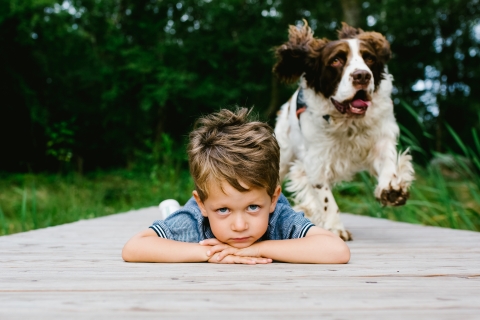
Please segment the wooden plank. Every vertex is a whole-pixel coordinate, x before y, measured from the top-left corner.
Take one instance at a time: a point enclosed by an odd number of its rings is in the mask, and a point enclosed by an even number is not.
[[[136,211],[8,236],[0,237],[0,319],[34,318],[47,319],[114,317],[120,319],[155,318],[162,317],[189,318],[198,317],[242,319],[246,317],[263,318],[337,318],[402,319],[406,318],[447,319],[479,319],[480,308],[480,233],[421,226],[345,214],[341,217],[354,236],[354,241],[348,243],[352,252],[352,259],[348,265],[305,265],[278,263],[254,266],[236,265],[217,265],[205,263],[175,264],[126,263],[121,260],[121,249],[130,236],[147,227],[158,217],[157,209],[153,207]]]

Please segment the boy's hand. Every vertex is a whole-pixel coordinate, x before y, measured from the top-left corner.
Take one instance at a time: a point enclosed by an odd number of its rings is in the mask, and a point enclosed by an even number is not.
[[[219,253],[215,253],[215,254],[211,256],[208,262],[212,263],[227,264],[249,264],[253,265],[258,264],[267,264],[272,262],[272,259],[253,257],[245,257],[241,256],[229,255],[225,256],[220,259],[219,257]]]
[[[207,245],[212,246],[208,252],[207,250],[207,255],[212,257],[207,261],[217,263],[243,263],[247,264],[266,263],[271,263],[273,259],[261,257],[255,245],[240,249],[233,247],[214,238],[211,239],[207,239],[200,242],[201,245]]]

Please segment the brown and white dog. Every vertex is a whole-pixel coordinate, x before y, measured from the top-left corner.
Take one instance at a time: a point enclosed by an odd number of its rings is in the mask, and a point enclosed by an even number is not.
[[[313,33],[305,20],[302,28],[290,26],[288,42],[276,48],[277,62],[272,71],[283,81],[289,83],[300,80],[299,88],[288,102],[282,106],[278,116],[275,131],[281,150],[280,176],[282,180],[288,175],[287,190],[293,193],[296,209],[302,211],[316,224],[337,234],[344,240],[351,240],[351,235],[344,227],[339,215],[339,209],[330,190],[336,182],[350,180],[358,171],[367,170],[379,179],[374,194],[383,205],[399,206],[405,203],[409,195],[408,189],[415,176],[410,155],[405,152],[398,154],[396,148],[399,131],[394,115],[391,94],[393,77],[387,72],[386,63],[391,57],[390,45],[384,36],[376,32],[367,32],[351,27],[344,23],[342,29],[338,31],[339,40],[333,41],[313,37]]]

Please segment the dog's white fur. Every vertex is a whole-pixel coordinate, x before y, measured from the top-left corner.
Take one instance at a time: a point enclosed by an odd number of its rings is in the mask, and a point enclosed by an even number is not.
[[[298,118],[296,114],[296,105],[298,90],[287,103],[282,106],[276,122],[275,133],[281,149],[280,175],[282,180],[288,175],[287,190],[293,193],[297,211],[301,210],[317,225],[332,231],[345,240],[351,240],[351,235],[344,227],[339,215],[339,210],[331,191],[332,186],[340,181],[349,180],[359,171],[366,170],[378,178],[378,184],[374,192],[377,199],[383,198],[382,203],[393,205],[396,197],[408,197],[408,189],[415,176],[410,156],[406,151],[398,155],[396,147],[399,131],[394,115],[391,95],[393,78],[385,68],[384,78],[374,91],[373,75],[359,53],[358,39],[347,39],[352,55],[349,59],[333,98],[338,101],[344,101],[352,97],[358,89],[352,84],[352,72],[358,70],[368,71],[372,78],[365,90],[372,98],[371,103],[363,117],[354,117],[338,112],[329,98],[315,92],[308,84],[303,76],[300,81],[304,99],[308,107]],[[323,116],[330,115],[328,122]]]

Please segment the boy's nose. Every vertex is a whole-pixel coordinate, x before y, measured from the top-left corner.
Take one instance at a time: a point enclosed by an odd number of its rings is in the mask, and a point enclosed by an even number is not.
[[[247,221],[244,219],[242,214],[236,214],[234,220],[232,224],[232,230],[237,231],[237,232],[246,230],[248,227]]]

